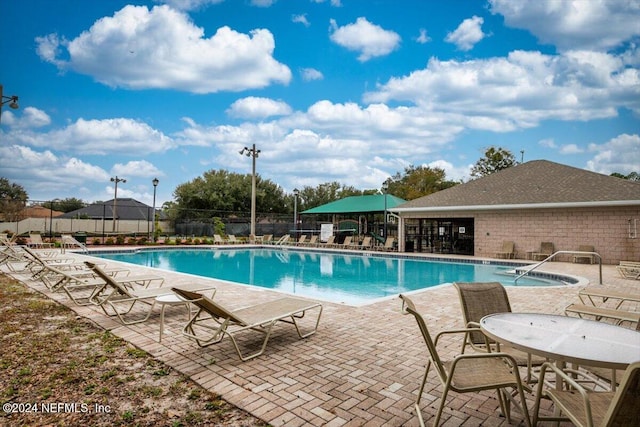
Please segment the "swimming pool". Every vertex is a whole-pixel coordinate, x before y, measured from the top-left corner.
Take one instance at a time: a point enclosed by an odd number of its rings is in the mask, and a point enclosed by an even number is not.
[[[422,259],[367,253],[352,254],[329,251],[317,251],[276,248],[257,248],[245,249],[216,248],[209,250],[164,250],[144,250],[121,253],[98,252],[91,254],[104,258],[171,271],[175,271],[267,288],[298,295],[327,301],[357,305],[401,293],[458,281],[465,282],[498,281],[507,286],[513,286],[513,275],[507,275],[515,267],[477,262],[438,262]],[[538,286],[561,285],[562,282],[541,279],[523,278],[518,281],[518,286]]]

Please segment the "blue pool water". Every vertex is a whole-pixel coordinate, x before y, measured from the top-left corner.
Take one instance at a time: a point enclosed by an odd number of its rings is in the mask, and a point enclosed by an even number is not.
[[[482,264],[443,262],[383,256],[350,255],[341,253],[286,250],[279,248],[258,248],[254,249],[173,250],[146,250],[133,253],[103,253],[95,255],[104,258],[172,271],[180,272],[262,287],[322,300],[356,305],[366,303],[376,299],[456,281],[467,282],[498,281],[507,286],[513,285],[513,277],[505,274],[515,267]],[[523,278],[518,281],[518,286],[538,286],[557,285],[561,282]]]

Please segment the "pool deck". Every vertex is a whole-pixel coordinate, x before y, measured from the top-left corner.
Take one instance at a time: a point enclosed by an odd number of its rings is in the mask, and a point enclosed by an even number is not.
[[[226,400],[274,426],[418,426],[413,404],[426,364],[426,348],[413,317],[401,315],[401,301],[396,297],[357,307],[323,302],[324,309],[318,332],[307,339],[300,340],[291,325],[276,325],[264,355],[246,362],[239,361],[230,339],[225,338],[221,343],[203,348],[179,333],[185,321],[185,310],[181,307],[166,307],[163,343],[158,343],[160,307],[156,306],[150,319],[140,324],[124,326],[94,306],[78,307],[63,293],[51,293],[41,282],[30,280],[28,275],[13,273],[14,277],[147,352]],[[441,423],[445,426],[498,426],[509,424],[499,414],[499,405],[494,392],[449,394]],[[134,274],[150,273],[165,276],[165,287],[189,283],[214,285],[218,291],[214,298],[232,309],[279,298],[279,292],[178,273],[127,265]],[[411,296],[427,322],[432,335],[442,330],[463,327],[457,292],[451,285],[411,292]],[[578,301],[579,286],[556,287],[506,287],[513,311],[563,314],[565,305]],[[540,270],[584,277],[594,285],[598,284],[598,265],[549,262]],[[427,383],[421,405],[426,424],[431,422],[442,387],[433,371]],[[613,265],[603,265],[603,286],[638,293],[640,281],[621,278]],[[459,352],[460,342],[444,342],[440,353],[446,360]],[[261,334],[247,334],[240,344],[256,345],[262,340]],[[64,255],[84,260],[86,255],[68,252]],[[521,420],[519,412],[513,412],[512,421],[515,425]],[[105,261],[109,265],[123,265],[115,261]],[[527,402],[532,406],[534,398],[530,395]],[[638,304],[629,308],[640,312]],[[550,413],[547,404],[541,412]]]

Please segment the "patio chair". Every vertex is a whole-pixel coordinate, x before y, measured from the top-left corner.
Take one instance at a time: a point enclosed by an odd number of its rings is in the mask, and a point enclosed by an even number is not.
[[[265,234],[262,239],[262,243],[265,244],[272,244],[273,242],[273,235],[271,234]]]
[[[458,290],[465,328],[479,328],[481,319],[485,316],[497,313],[512,312],[507,292],[502,284],[498,282],[477,282],[473,283],[455,282],[454,287]],[[527,368],[526,382],[530,383],[532,379],[532,367],[541,365],[546,359],[523,352],[512,347],[490,342],[491,348],[487,349],[486,343],[488,339],[480,332],[471,332],[465,337],[461,353],[464,353],[467,346],[481,352],[494,351],[499,351],[512,355],[518,366],[523,366]]]
[[[112,317],[117,317],[122,324],[129,325],[144,322],[150,317],[156,302],[156,297],[164,295],[168,295],[172,294],[174,289],[178,289],[178,287],[169,288],[157,288],[133,289],[120,282],[93,263],[85,260],[85,264],[103,280],[104,284],[96,288],[89,298],[90,302],[100,307],[107,316]],[[130,313],[136,303],[143,303],[150,306],[144,317],[133,320],[126,320],[124,316]],[[179,285],[179,288],[185,289],[215,292],[215,288],[211,286],[192,284]],[[124,310],[119,307],[125,306]]]
[[[40,248],[38,249],[47,248],[51,248],[54,246],[53,243],[47,243],[43,242],[41,234],[37,233],[30,233],[29,236],[29,242],[28,246],[34,248]]]
[[[246,242],[237,239],[235,235],[231,235],[231,234],[227,236],[227,242],[231,244],[242,244]]]
[[[214,244],[223,245],[221,244],[226,244],[226,243],[219,234],[214,234]]]
[[[498,258],[507,259],[511,259],[515,258],[515,243],[512,241],[504,241],[502,245],[502,248],[500,252],[496,252],[495,257]]]
[[[371,247],[372,241],[372,237],[370,236],[365,236],[362,241],[359,247],[359,248],[363,250],[370,249]]]
[[[619,265],[615,267],[623,278],[640,280],[640,262],[628,261],[620,261]]]
[[[589,286],[582,289],[578,292],[578,296],[581,302],[586,305],[591,305],[596,307],[600,304],[593,299],[601,299],[603,304],[610,300],[614,300],[618,301],[615,306],[611,305],[611,307],[617,309],[621,308],[624,303],[640,303],[640,292],[629,292],[622,290],[613,289],[601,286]]]
[[[532,259],[535,260],[540,261],[545,259],[554,253],[554,246],[552,242],[542,242],[539,251],[535,252],[532,253]]]
[[[304,245],[306,241],[306,237],[308,237],[304,234],[301,234],[295,244],[296,246],[300,246]]]
[[[595,320],[599,321],[604,318],[612,320],[614,324],[619,325],[625,322],[633,324],[640,322],[640,312],[623,310],[614,308],[598,307],[590,305],[572,303],[565,307],[565,315],[574,314],[581,318],[587,316],[591,316],[595,317]]]
[[[76,247],[81,248],[83,252],[87,253],[88,252],[87,248],[85,244],[80,242],[71,235],[69,234],[61,234],[61,247],[63,254],[66,249],[71,249]]]
[[[311,235],[309,240],[305,242],[304,241],[304,246],[310,247],[314,247],[318,245],[318,235],[313,234],[315,235]]]
[[[515,359],[506,353],[485,353],[461,354],[456,356],[450,362],[443,362],[438,353],[438,342],[441,337],[451,334],[467,334],[481,330],[473,328],[468,328],[444,331],[437,334],[434,341],[431,337],[424,319],[418,312],[413,302],[406,296],[401,294],[403,314],[412,314],[416,320],[428,349],[428,359],[425,372],[418,393],[415,405],[415,409],[421,426],[425,426],[420,407],[420,402],[432,363],[443,388],[442,394],[433,425],[438,427],[449,390],[461,393],[476,392],[486,390],[496,390],[497,395],[501,410],[510,423],[510,402],[516,403],[508,389],[514,389],[519,396],[521,411],[526,425],[531,426],[523,388]]]
[[[595,261],[595,255],[586,253],[589,252],[595,252],[595,249],[593,245],[579,245],[578,252],[585,252],[580,254],[574,254],[572,257],[572,263],[586,263],[593,264]]]
[[[323,246],[328,247],[333,247],[335,244],[335,235],[332,235],[328,237],[327,241],[322,243]]]
[[[104,286],[105,282],[91,270],[78,271],[80,270],[68,271],[61,270],[53,266],[47,265],[45,273],[41,275],[41,279],[47,288],[55,292],[64,291],[71,300],[78,305],[82,306],[91,304],[90,298],[91,294],[87,295],[87,290],[94,290],[99,287]],[[110,276],[119,283],[131,289],[137,286],[144,288],[148,287],[154,282],[159,288],[164,284],[164,278],[160,276],[150,275],[130,275],[128,271],[120,268],[110,269],[103,268],[102,271]],[[123,272],[127,273],[124,275],[120,274]]]
[[[640,402],[640,361],[632,364],[627,368],[621,381],[615,392],[610,391],[598,392],[587,390],[573,377],[577,373],[573,370],[570,375],[551,363],[544,363],[541,369],[541,379],[537,389],[533,420],[534,426],[540,421],[562,421],[569,420],[577,426],[627,426],[638,425]],[[549,417],[539,417],[540,402],[542,397],[550,398],[560,415]],[[569,387],[557,388],[544,388],[544,377],[547,372],[562,380]]]
[[[37,279],[46,272],[47,265],[53,265],[62,270],[76,270],[85,268],[84,264],[77,262],[74,258],[62,257],[42,257],[32,249],[24,245],[22,249],[26,255],[25,259],[27,262],[24,268],[26,270],[28,269],[32,274],[32,278]]]
[[[286,234],[282,236],[273,244],[278,245],[284,245],[288,243],[291,237],[289,234]]]
[[[264,353],[266,347],[274,326],[279,322],[289,323],[294,325],[298,335],[302,339],[314,334],[317,330],[322,312],[322,304],[312,301],[297,298],[287,297],[235,310],[228,309],[221,304],[197,292],[174,288],[173,291],[184,299],[198,306],[198,311],[185,326],[182,331],[184,335],[196,341],[199,346],[203,347],[218,343],[226,336],[230,338],[241,361],[247,361]],[[246,356],[242,352],[236,339],[236,335],[250,330],[257,331],[265,335],[260,349]],[[303,334],[298,321],[309,311],[317,308],[318,313],[314,327],[309,331]]]
[[[376,250],[385,251],[392,251],[394,250],[395,238],[393,237],[387,237],[387,238],[384,245],[382,246],[376,246],[375,248]]]
[[[340,246],[343,248],[347,248],[351,246],[352,244],[353,237],[351,236],[345,236],[345,237],[342,244]]]

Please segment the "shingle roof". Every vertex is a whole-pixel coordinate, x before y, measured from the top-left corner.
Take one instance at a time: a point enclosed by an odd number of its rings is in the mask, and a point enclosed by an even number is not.
[[[327,214],[358,213],[383,212],[385,208],[385,195],[381,194],[379,195],[351,196],[301,212],[301,214]],[[402,204],[405,200],[390,194],[386,196],[386,204],[387,210]]]
[[[122,220],[149,220],[152,216],[152,207],[131,198],[117,198],[116,211],[117,219]],[[93,204],[83,208],[63,214],[62,218],[75,218],[81,216],[95,219],[100,218],[104,218],[113,219],[113,199],[107,201]]]
[[[603,205],[612,204],[640,205],[640,182],[630,181],[585,170],[544,160],[537,160],[521,164],[463,184],[458,185],[408,202],[398,207],[395,211],[412,210],[420,208],[447,208],[479,206],[507,208],[511,205],[564,205],[598,203]]]

